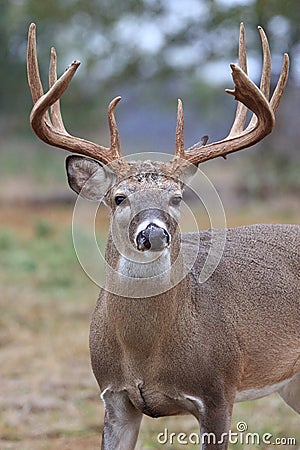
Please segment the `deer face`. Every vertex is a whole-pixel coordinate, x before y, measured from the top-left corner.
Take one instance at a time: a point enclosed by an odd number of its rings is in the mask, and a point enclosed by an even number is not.
[[[93,160],[76,156],[69,156],[67,160],[67,171],[70,187],[80,195],[91,200],[104,201],[111,209],[111,233],[115,244],[122,254],[137,260],[153,259],[160,253],[169,248],[178,230],[178,223],[180,216],[180,205],[183,195],[184,183],[197,171],[195,166],[189,165],[179,178],[170,173],[170,163],[152,162],[148,161],[128,163],[125,170],[118,174],[118,168],[104,166]]]

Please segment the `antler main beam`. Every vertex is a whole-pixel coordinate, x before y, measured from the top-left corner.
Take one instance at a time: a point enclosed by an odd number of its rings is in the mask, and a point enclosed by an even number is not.
[[[108,118],[110,133],[110,147],[108,148],[78,137],[71,136],[66,130],[64,126],[61,114],[59,100],[68,87],[74,75],[80,64],[80,61],[73,61],[67,68],[63,75],[57,80],[56,59],[56,53],[54,48],[51,49],[51,53],[49,73],[49,90],[44,94],[39,72],[36,47],[36,28],[35,24],[31,24],[29,28],[28,38],[27,65],[28,81],[34,105],[30,115],[30,122],[33,129],[39,138],[48,144],[76,153],[91,157],[100,161],[105,164],[112,162],[113,160],[121,158],[119,134],[114,114],[114,109],[122,97],[117,97],[110,102],[108,109]]]
[[[262,28],[258,27],[262,43],[263,53],[263,65],[260,85],[260,89],[251,81],[247,74],[247,69],[245,39],[244,27],[243,22],[240,27],[239,50],[239,65],[231,64],[232,76],[234,83],[234,89],[225,91],[234,96],[238,103],[235,118],[229,134],[223,140],[206,145],[203,139],[199,143],[184,151],[183,123],[184,123],[182,103],[180,99],[178,102],[178,111],[176,133],[176,144],[175,157],[180,157],[196,165],[205,161],[221,156],[226,157],[226,155],[251,146],[259,142],[272,131],[275,123],[275,118],[274,114],[278,107],[285,88],[288,76],[289,66],[289,59],[287,54],[284,54],[284,60],[280,76],[272,97],[269,102],[271,67],[270,51],[267,38]],[[246,120],[247,108],[254,113],[248,126],[244,129]]]

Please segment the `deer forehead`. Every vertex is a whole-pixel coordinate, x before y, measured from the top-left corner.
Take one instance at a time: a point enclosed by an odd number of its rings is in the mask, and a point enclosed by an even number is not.
[[[127,195],[138,194],[142,196],[147,195],[151,195],[155,194],[165,196],[169,193],[182,192],[182,187],[180,183],[175,181],[171,178],[161,177],[155,177],[155,174],[142,174],[137,178],[133,177],[122,181],[116,184],[113,188],[113,194],[119,193],[123,193]]]
[[[138,192],[145,192],[151,190],[161,191],[161,194],[169,192],[177,192],[183,190],[183,183],[171,173],[168,164],[154,161],[137,161],[129,164],[126,171],[119,172],[117,181],[113,188],[114,195],[117,193],[124,193],[128,195]]]

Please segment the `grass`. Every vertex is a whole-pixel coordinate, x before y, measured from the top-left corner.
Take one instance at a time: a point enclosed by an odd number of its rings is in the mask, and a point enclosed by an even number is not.
[[[85,275],[77,260],[72,244],[71,231],[72,207],[17,207],[3,207],[0,213],[0,281],[1,287],[0,346],[1,387],[0,406],[0,450],[38,450],[99,449],[103,410],[99,397],[98,388],[91,372],[88,348],[88,334],[90,318],[99,290]],[[233,431],[238,421],[246,421],[249,432],[270,433],[277,437],[296,437],[300,443],[299,416],[291,411],[276,394],[260,400],[236,405],[232,425]],[[159,449],[157,434],[168,428],[169,432],[198,432],[197,424],[191,416],[153,420],[144,417],[138,445],[139,449]],[[284,220],[284,216],[296,222],[299,218],[293,210],[289,211],[285,203],[280,211],[270,210],[271,221]],[[240,215],[237,210],[230,218],[230,225],[234,225],[253,215],[251,208]],[[166,449],[197,448],[196,446],[166,444],[160,447]],[[266,449],[271,447],[263,444],[259,446],[251,445],[252,449]],[[233,445],[231,450],[248,448],[242,445]],[[295,449],[295,446],[284,445],[277,448]],[[104,241],[104,230],[100,228],[100,240]],[[85,235],[85,222],[83,217],[82,232]],[[102,221],[107,225],[107,215]]]
[[[71,211],[60,209],[49,214],[50,220],[45,222],[45,211],[25,210],[16,212],[6,211],[6,217],[11,215],[11,226],[0,229],[0,245],[1,251],[0,272],[1,294],[0,340],[1,346],[0,358],[1,370],[1,440],[0,448],[9,441],[19,442],[17,448],[23,449],[23,440],[44,436],[45,441],[55,436],[71,435],[83,429],[83,434],[95,433],[94,419],[99,415],[99,401],[97,397],[97,389],[90,370],[88,350],[88,330],[89,318],[99,290],[84,275],[77,261],[72,244],[70,225]]]

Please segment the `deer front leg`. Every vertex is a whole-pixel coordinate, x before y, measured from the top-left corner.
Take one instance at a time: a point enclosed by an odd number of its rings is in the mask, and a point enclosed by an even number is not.
[[[229,434],[233,402],[229,402],[222,400],[224,401],[218,402],[212,401],[207,404],[207,408],[202,415],[201,422],[201,444],[202,442],[201,450],[228,450],[228,444]]]
[[[190,410],[200,424],[200,443],[201,441],[200,450],[228,450],[228,444],[229,432],[233,405],[233,401],[226,401],[223,396],[214,395],[206,399],[206,401],[203,401],[198,398],[189,396],[187,398],[194,404],[194,409]]]
[[[211,411],[201,422],[201,444],[202,442],[201,450],[227,450],[230,424],[229,426],[230,421],[227,414],[224,415],[224,413],[219,411]]]
[[[126,391],[114,392],[106,389],[102,395],[105,406],[105,414],[101,450],[134,450],[138,435],[140,424],[142,417],[142,413],[134,407],[130,400]]]

